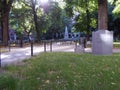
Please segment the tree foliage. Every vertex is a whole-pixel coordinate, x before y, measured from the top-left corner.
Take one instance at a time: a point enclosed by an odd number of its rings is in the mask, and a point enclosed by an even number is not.
[[[88,37],[87,35],[87,39],[89,39],[89,35],[93,27],[94,28],[95,28],[97,24],[97,16],[96,18],[97,14],[97,1],[95,0],[70,0],[72,1],[68,0],[63,0],[67,3],[66,7],[66,11],[67,11],[69,16],[73,17],[73,15],[77,13],[78,15],[77,14],[75,18],[76,24],[75,22],[75,27],[77,31],[81,31],[87,33]]]
[[[120,0],[116,0],[116,2],[114,2],[115,7],[113,11],[113,12],[116,17],[120,17]]]
[[[59,3],[51,0],[47,3],[44,4],[40,2],[37,0],[20,0],[22,1],[17,1],[13,4],[14,6],[10,14],[11,14],[10,16],[11,20],[9,21],[12,23],[10,23],[12,27],[13,28],[18,31],[27,31],[27,32],[31,31],[31,29],[35,31],[36,31],[37,38],[38,40],[41,39],[42,35],[48,32],[51,32],[53,34],[57,33],[61,31],[63,27],[62,19],[63,15],[62,14],[62,10],[58,4]]]

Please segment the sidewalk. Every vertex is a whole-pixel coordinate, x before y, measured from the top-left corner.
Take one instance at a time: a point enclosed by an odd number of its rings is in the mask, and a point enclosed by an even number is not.
[[[13,64],[20,62],[23,60],[31,57],[31,47],[29,46],[30,47],[16,48],[11,49],[11,51],[10,52],[2,53],[1,56],[1,60],[2,66],[6,65]],[[56,52],[74,52],[75,45],[54,45],[53,43],[53,49],[52,47],[53,50],[51,51]],[[44,47],[42,46],[34,46],[33,49],[33,54],[36,55],[40,53],[44,52]],[[91,48],[87,48],[86,47],[85,52],[91,52],[92,51]],[[114,49],[113,52],[115,53],[119,53],[120,51],[120,49]],[[50,47],[48,45],[47,47],[47,51],[50,51]]]
[[[11,48],[10,52],[6,52],[1,54],[1,60],[2,66],[9,65],[10,64],[14,64],[22,61],[23,60],[31,57],[31,47],[29,46],[30,47],[16,48]],[[64,46],[59,46],[61,47],[53,45],[53,51],[52,49],[53,53],[55,50],[55,52],[59,51],[60,53],[60,51],[69,52],[73,52],[74,50],[74,45],[72,45],[66,46],[68,45]],[[33,46],[33,54],[36,55],[40,53],[44,52],[44,46],[42,45],[40,46]],[[48,47],[46,49],[48,53],[50,50],[50,46],[46,46]]]
[[[11,49],[11,51],[10,52],[2,53],[1,56],[1,60],[2,66],[10,64],[15,64],[13,63],[21,62],[23,60],[31,57],[31,47],[25,47],[21,48],[15,48]],[[43,46],[42,48],[41,46],[37,47],[35,45],[34,49],[33,53],[34,51],[34,55],[39,54],[37,53],[43,52],[44,48],[43,50]]]

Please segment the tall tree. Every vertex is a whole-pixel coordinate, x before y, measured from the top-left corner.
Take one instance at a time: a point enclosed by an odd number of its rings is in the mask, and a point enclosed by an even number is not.
[[[43,12],[42,14],[43,10],[42,8],[41,10],[41,1],[37,0],[23,0],[23,1],[26,5],[26,6],[30,7],[32,12],[34,24],[37,38],[36,37],[37,41],[38,41],[42,40],[40,39],[42,30],[41,27],[41,25],[39,25],[40,21],[41,16],[42,18]]]
[[[9,37],[9,30],[8,32],[9,24],[9,14],[13,1],[14,0],[2,0],[0,1],[1,5],[0,12],[1,16],[1,20],[2,34],[2,40],[5,45],[9,44],[8,43]]]
[[[49,30],[51,30],[52,35],[56,35],[54,34],[59,33],[62,26],[61,14],[62,10],[58,5],[58,2],[55,2],[51,1],[50,3],[49,1],[49,6],[47,8],[49,9],[46,10],[44,9],[45,12],[48,12],[46,13],[50,21],[50,25]]]
[[[31,5],[33,13],[34,20],[36,33],[37,35],[37,41],[40,41],[40,32],[38,23],[37,19],[38,20],[37,12],[36,3],[37,5],[37,0],[31,0]]]
[[[22,2],[16,2],[14,3],[13,4],[13,8],[11,9],[10,18],[10,25],[12,28],[13,29],[17,31],[17,33],[18,31],[20,35],[18,35],[18,38],[22,39],[22,38],[23,34],[22,36],[23,32],[26,32],[28,36],[28,38],[30,34],[33,29],[34,25],[33,20],[32,12],[31,8],[27,6]]]

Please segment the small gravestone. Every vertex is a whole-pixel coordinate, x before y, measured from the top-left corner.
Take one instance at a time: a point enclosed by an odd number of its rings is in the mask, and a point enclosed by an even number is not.
[[[99,30],[97,31],[92,33],[92,53],[96,55],[110,55],[114,52],[112,52],[113,46],[113,32],[112,31],[104,30]]]
[[[84,47],[81,45],[77,45],[75,48],[75,53],[84,53],[85,51],[84,52]]]

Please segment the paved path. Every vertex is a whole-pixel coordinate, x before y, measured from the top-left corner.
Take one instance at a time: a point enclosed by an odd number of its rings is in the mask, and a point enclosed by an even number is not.
[[[14,63],[19,62],[27,58],[30,58],[31,56],[31,47],[26,47],[22,48],[15,48],[10,50],[10,52],[2,53],[1,56],[1,60],[2,66],[9,64],[13,64]],[[34,54],[39,54],[37,53],[43,52],[43,47],[34,47]]]
[[[31,47],[29,46],[30,47],[16,48],[11,48],[10,52],[6,52],[1,54],[1,60],[2,66],[10,64],[12,64],[20,62],[23,60],[31,57]],[[58,51],[61,52],[59,51],[69,52],[73,52],[74,50],[75,45],[64,45],[60,46],[62,45],[57,45],[57,46],[53,44],[53,53],[54,51]],[[41,44],[41,46],[36,45],[38,46],[34,46],[33,49],[33,53],[34,55],[38,54],[42,52],[44,52],[44,48]],[[45,50],[50,51],[50,46],[47,46],[47,49]]]
[[[26,47],[22,48],[12,48],[10,52],[2,53],[1,56],[1,60],[2,66],[16,63],[21,62],[23,60],[31,57],[31,47]],[[53,44],[53,52],[74,52],[75,45],[65,45]],[[44,52],[44,48],[41,44],[41,46],[34,46],[34,51],[33,49],[34,55],[38,54],[42,52]],[[91,48],[87,48],[86,47],[85,52],[91,52]],[[113,50],[113,52],[118,52],[116,53],[120,52],[120,50],[116,49],[117,50]],[[48,45],[47,47],[47,51],[50,51],[50,47]]]

